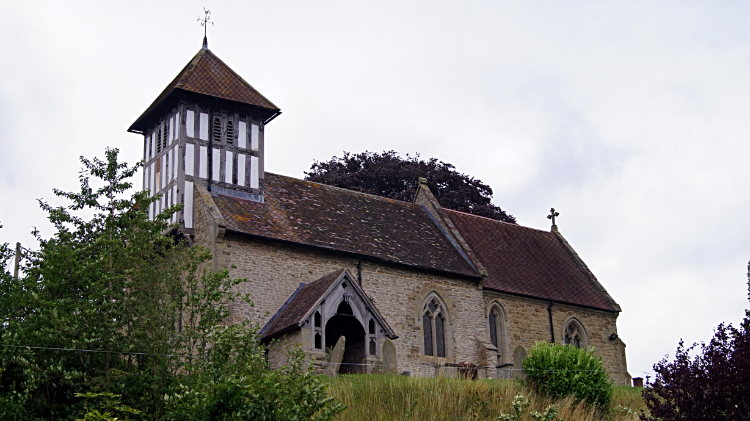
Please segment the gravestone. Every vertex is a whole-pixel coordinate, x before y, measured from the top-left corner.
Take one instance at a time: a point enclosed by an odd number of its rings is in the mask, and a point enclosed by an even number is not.
[[[340,365],[342,361],[344,355],[345,347],[346,340],[344,336],[340,336],[331,354],[331,356],[326,368],[326,375],[330,377],[336,377],[338,373]]]
[[[515,350],[513,354],[513,359],[514,363],[513,365],[514,373],[514,377],[518,377],[522,378],[525,377],[523,371],[522,362],[527,358],[527,353],[525,349],[522,345],[518,345]]]
[[[383,361],[384,367],[384,371],[388,374],[397,374],[397,360],[396,351],[395,347],[390,339],[385,339],[382,349]]]

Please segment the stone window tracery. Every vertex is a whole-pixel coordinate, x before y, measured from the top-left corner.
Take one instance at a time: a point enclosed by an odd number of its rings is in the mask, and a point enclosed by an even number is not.
[[[564,328],[564,344],[574,346],[577,348],[587,348],[588,346],[587,336],[585,330],[583,326],[578,320],[574,319],[570,319],[566,324]]]
[[[423,349],[424,355],[442,357],[446,356],[446,319],[446,312],[442,303],[435,297],[431,297],[424,306],[422,310],[423,344]]]

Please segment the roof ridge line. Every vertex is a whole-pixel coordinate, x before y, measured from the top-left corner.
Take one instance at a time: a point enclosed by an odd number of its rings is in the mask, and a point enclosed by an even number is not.
[[[287,178],[307,183],[319,185],[328,188],[342,190],[348,192],[371,197],[376,199],[394,202],[401,204],[415,205],[414,203],[401,200],[364,192],[359,191],[331,185],[323,183],[307,180],[285,175],[264,171],[264,174],[269,174],[275,176]]]
[[[463,214],[473,217],[480,218],[499,223],[515,227],[527,229],[547,233],[551,232],[543,229],[536,228],[522,225],[516,223],[512,223],[495,219],[480,215],[473,214],[448,208],[442,208],[444,210],[456,213]]]

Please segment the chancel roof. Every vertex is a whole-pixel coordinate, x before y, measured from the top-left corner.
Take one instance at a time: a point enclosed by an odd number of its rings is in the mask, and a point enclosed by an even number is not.
[[[279,108],[261,94],[207,48],[202,48],[165,89],[129,129],[129,131],[145,131],[150,114],[158,108],[170,95],[180,90],[219,98],[244,104],[266,110],[269,115],[279,112]]]
[[[265,172],[264,204],[216,194],[214,201],[225,219],[228,231],[362,256],[414,267],[482,279],[485,289],[609,311],[621,310],[563,238],[557,234],[442,208],[442,217],[450,219],[465,243],[459,246],[422,205],[395,200]],[[486,276],[468,259],[467,255],[473,255],[486,271]]]
[[[264,203],[253,202],[226,196],[218,195],[213,199],[225,219],[229,231],[364,256],[386,261],[427,269],[480,278],[479,273],[448,239],[428,213],[419,205],[269,173],[265,173]]]
[[[560,240],[555,233],[530,228],[465,213],[445,209],[447,214],[488,272],[484,288],[532,297],[612,311],[616,309],[617,305],[588,273]]]

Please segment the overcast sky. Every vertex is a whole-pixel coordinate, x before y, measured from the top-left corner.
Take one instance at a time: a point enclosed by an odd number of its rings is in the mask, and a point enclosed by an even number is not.
[[[515,216],[521,225],[549,230],[549,207],[559,210],[558,227],[622,307],[617,329],[626,344],[630,375],[643,376],[666,354],[674,355],[678,341],[708,341],[718,322],[739,322],[748,306],[746,268],[750,255],[750,141],[750,9],[748,2],[553,2],[335,1],[11,2],[4,4],[0,35],[4,51],[0,70],[0,241],[35,246],[30,231],[36,225],[46,237],[53,233],[35,200],[41,197],[57,204],[51,189],[77,189],[78,156],[102,156],[106,146],[118,147],[124,160],[133,163],[142,158],[143,138],[125,130],[199,50],[204,32],[196,21],[206,5],[216,25],[209,27],[209,48],[284,111],[266,130],[266,171],[302,178],[314,160],[326,160],[345,151],[387,150],[438,158],[492,186],[495,203]]]

